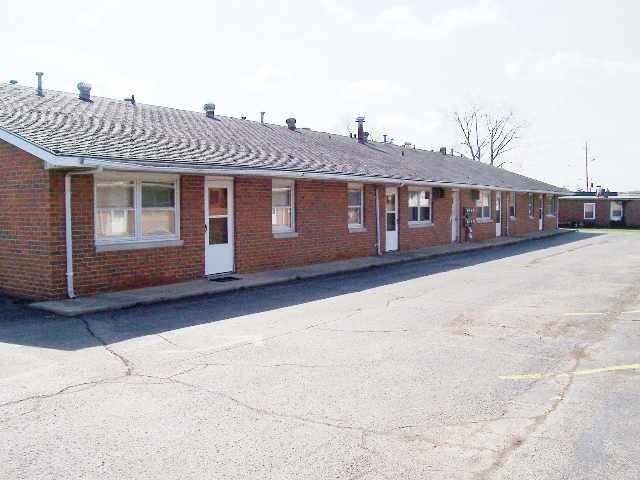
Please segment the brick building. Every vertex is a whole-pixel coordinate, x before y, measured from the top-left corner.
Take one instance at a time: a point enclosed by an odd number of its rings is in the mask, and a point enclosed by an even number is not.
[[[640,193],[608,192],[576,192],[571,195],[564,195],[559,198],[559,224],[562,226],[579,227],[577,226],[607,228],[614,227],[640,227]]]
[[[25,298],[58,298],[161,284],[232,272],[249,272],[414,249],[453,242],[470,241],[557,228],[557,195],[563,191],[551,185],[461,157],[367,140],[362,119],[358,120],[358,134],[349,137],[297,128],[293,118],[282,126],[217,115],[211,103],[201,113],[91,96],[89,85],[79,84],[79,94],[0,84],[0,291]]]

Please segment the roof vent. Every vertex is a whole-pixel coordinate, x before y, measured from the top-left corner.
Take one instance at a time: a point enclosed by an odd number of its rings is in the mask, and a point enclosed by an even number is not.
[[[286,121],[287,126],[289,130],[296,130],[296,119],[294,118],[287,118]]]
[[[261,121],[260,119],[261,124],[264,124],[264,116],[266,112],[265,113],[264,111],[260,112]]]
[[[215,118],[215,104],[213,103],[208,103],[203,106],[207,118]]]
[[[440,147],[439,151],[442,155],[446,155],[447,153],[447,151],[446,147]]]
[[[127,102],[131,103],[133,105],[137,104],[136,103],[135,97],[133,93],[130,98],[125,98],[124,101]]]
[[[37,79],[37,83],[36,94],[39,96],[44,96],[43,90],[42,87],[42,80],[43,72],[36,72]]]
[[[241,116],[241,120],[245,120],[248,118],[245,116]]]
[[[77,87],[79,91],[79,98],[80,100],[89,102],[91,101],[91,97],[90,92],[92,87],[91,84],[83,82],[78,82]]]
[[[363,125],[365,121],[365,117],[364,116],[360,116],[356,118],[356,122],[358,126],[357,129],[357,138],[359,143],[365,143],[366,139],[364,130]]]
[[[9,84],[14,85],[18,84],[18,81],[13,79],[9,81]]]
[[[386,144],[387,142],[387,134],[383,134],[383,143]]]

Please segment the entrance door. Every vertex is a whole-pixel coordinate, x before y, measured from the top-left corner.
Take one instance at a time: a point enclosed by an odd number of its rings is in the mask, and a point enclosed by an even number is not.
[[[386,210],[386,232],[385,251],[396,251],[398,248],[398,191],[396,187],[387,187],[386,190],[385,200]]]
[[[234,242],[233,205],[233,180],[206,180],[205,187],[205,275],[211,275],[230,272],[234,271]]]
[[[456,243],[459,241],[460,229],[460,199],[458,190],[452,190],[452,201],[451,224],[451,239],[452,243]]]
[[[502,197],[502,193],[500,192],[496,192],[495,212],[496,218],[496,237],[500,237],[502,233],[501,226],[501,207],[502,203],[501,199]]]
[[[543,231],[544,205],[544,199],[543,195],[540,195],[539,200],[539,220],[538,225],[539,231]]]

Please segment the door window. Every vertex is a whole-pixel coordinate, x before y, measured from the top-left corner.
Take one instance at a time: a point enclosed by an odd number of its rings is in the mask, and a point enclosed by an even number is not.
[[[396,231],[396,193],[386,193],[386,231]]]
[[[227,188],[209,188],[209,209],[208,236],[210,245],[227,244],[229,240],[228,237],[228,195]]]

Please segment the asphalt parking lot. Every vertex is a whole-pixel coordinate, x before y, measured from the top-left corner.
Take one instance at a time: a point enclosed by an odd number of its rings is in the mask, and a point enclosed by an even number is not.
[[[0,479],[117,478],[154,479],[251,478],[356,479],[490,479],[636,479],[640,477],[640,247],[640,233],[580,232],[492,250],[217,296],[68,319],[38,312],[4,298],[0,301]]]

